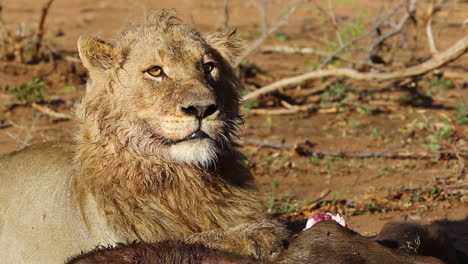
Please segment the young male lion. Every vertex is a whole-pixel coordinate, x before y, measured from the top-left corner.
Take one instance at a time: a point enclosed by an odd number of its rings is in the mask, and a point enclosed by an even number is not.
[[[92,249],[99,245],[103,246],[132,241],[155,242],[169,239],[180,240],[259,259],[267,259],[282,248],[282,242],[287,235],[285,229],[266,215],[261,201],[257,197],[252,178],[233,140],[237,133],[239,93],[241,86],[230,65],[243,50],[241,41],[234,36],[234,32],[212,34],[204,38],[191,27],[181,24],[172,11],[163,10],[148,17],[142,22],[131,26],[111,43],[84,36],[78,40],[78,49],[83,63],[90,73],[85,97],[76,112],[79,122],[79,131],[74,142],[43,143],[0,158],[0,259],[2,263],[62,263],[69,257]]]

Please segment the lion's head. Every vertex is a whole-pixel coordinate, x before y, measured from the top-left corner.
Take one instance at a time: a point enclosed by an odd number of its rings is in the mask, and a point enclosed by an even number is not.
[[[127,29],[114,42],[106,42],[86,36],[79,37],[78,45],[80,57],[90,76],[85,97],[77,113],[84,125],[81,130],[81,140],[85,142],[106,145],[110,142],[139,155],[155,155],[170,161],[205,166],[215,162],[219,154],[231,147],[233,138],[237,132],[239,94],[241,86],[230,65],[243,50],[242,41],[235,36],[233,31],[222,33],[216,33],[203,37],[191,27],[180,23],[172,10],[161,10]]]

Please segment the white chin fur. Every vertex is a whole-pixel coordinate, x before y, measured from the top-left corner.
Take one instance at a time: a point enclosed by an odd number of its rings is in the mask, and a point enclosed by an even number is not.
[[[208,139],[201,139],[183,142],[170,146],[170,155],[177,161],[186,163],[194,165],[199,165],[205,167],[215,163],[217,159],[217,153],[218,149],[213,141]]]

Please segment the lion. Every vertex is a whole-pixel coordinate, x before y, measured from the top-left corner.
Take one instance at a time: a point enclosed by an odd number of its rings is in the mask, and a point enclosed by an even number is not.
[[[69,142],[52,142],[35,145],[0,158],[0,258],[3,263],[64,263],[69,257],[92,250],[97,246],[110,246],[134,241],[155,242],[166,240],[178,240],[257,259],[272,259],[282,248],[288,234],[283,225],[270,218],[258,196],[254,182],[236,142],[240,124],[239,103],[242,86],[230,66],[243,51],[243,43],[233,32],[213,33],[203,38],[194,28],[180,22],[173,10],[161,10],[130,26],[111,43],[87,36],[81,36],[78,41],[78,51],[83,64],[89,73],[85,96],[76,109],[78,128],[74,139]]]

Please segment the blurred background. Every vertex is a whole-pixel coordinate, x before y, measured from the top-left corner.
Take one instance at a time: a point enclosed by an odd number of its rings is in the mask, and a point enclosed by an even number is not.
[[[364,234],[373,235],[388,221],[411,221],[426,222],[443,218],[458,220],[465,218],[468,212],[468,184],[467,177],[468,140],[468,18],[468,0],[395,0],[381,1],[359,0],[154,0],[150,1],[110,0],[2,0],[0,4],[0,154],[8,153],[38,142],[58,140],[70,140],[74,132],[73,107],[85,93],[86,73],[77,55],[76,42],[78,36],[85,34],[110,40],[129,23],[137,20],[156,9],[175,8],[184,22],[194,26],[204,34],[236,27],[238,33],[248,44],[249,53],[242,56],[235,67],[245,87],[244,101],[241,106],[245,120],[243,136],[240,141],[268,210],[277,217],[290,220],[303,219],[315,212],[328,211],[344,214],[351,228]]]

